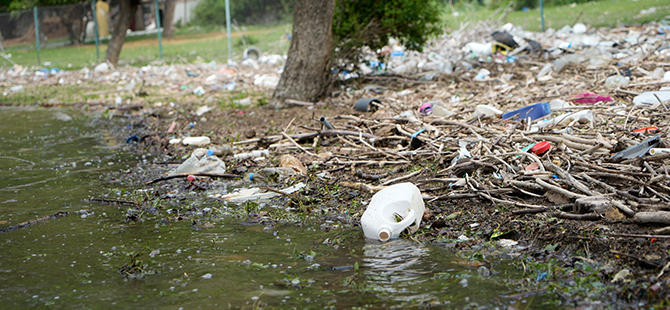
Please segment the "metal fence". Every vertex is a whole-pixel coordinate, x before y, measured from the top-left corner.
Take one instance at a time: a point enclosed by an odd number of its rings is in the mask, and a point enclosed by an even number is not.
[[[91,10],[90,3],[86,2],[69,5],[40,7],[35,10],[24,11],[12,13],[0,13],[0,34],[2,37],[2,45],[5,47],[9,46],[26,45],[31,46],[37,44],[36,35],[36,29],[38,30],[40,43],[43,44],[51,43],[55,45],[59,45],[84,42],[86,33],[86,26],[91,16]]]
[[[176,0],[173,20],[169,21],[160,20],[161,25],[170,22],[175,25],[190,27],[207,24],[210,20],[215,21],[210,23],[222,26],[222,31],[230,35],[227,39],[229,49],[217,56],[224,59],[229,55],[236,59],[242,58],[244,49],[254,46],[266,53],[285,53],[288,49],[288,37],[290,37],[295,0]],[[86,1],[69,5],[36,7],[31,10],[11,13],[0,13],[0,49],[9,47],[21,49],[36,49],[38,61],[40,49],[73,44],[94,44],[95,34],[94,2]],[[152,0],[144,0],[140,5],[132,23],[130,35],[160,33],[156,26],[156,17],[164,14],[156,14],[156,2]],[[105,22],[98,21],[99,28],[105,28],[101,40],[109,39],[106,33],[111,33],[120,13],[120,0],[107,0],[109,8]],[[226,20],[225,1],[230,5],[229,20]],[[164,0],[159,0],[159,11],[164,10]],[[160,42],[156,48],[157,55],[160,49],[161,58],[163,48]],[[95,0],[101,6],[107,6]]]

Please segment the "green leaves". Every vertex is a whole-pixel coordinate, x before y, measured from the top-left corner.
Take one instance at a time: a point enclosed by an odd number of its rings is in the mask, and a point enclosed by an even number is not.
[[[441,13],[440,5],[434,0],[342,0],[336,2],[336,7],[333,24],[333,34],[337,51],[336,58],[354,61],[360,56],[361,49],[366,46],[373,50],[379,49],[386,45],[390,36],[398,39],[400,43],[410,50],[421,50],[429,37],[440,33],[441,29],[439,24]]]

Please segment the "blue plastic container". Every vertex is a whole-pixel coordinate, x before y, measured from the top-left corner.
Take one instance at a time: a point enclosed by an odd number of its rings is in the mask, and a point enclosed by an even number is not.
[[[512,119],[515,121],[527,120],[530,117],[531,121],[542,117],[550,114],[551,112],[549,104],[546,102],[542,102],[536,104],[530,105],[514,111],[503,113],[502,116],[503,119]]]

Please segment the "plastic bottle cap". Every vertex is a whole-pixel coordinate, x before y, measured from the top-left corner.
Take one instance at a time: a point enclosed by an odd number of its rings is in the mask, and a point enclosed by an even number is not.
[[[253,181],[253,174],[255,173],[250,173],[249,176],[249,180],[252,181]]]
[[[207,156],[211,156],[215,153],[211,150],[209,150],[206,152]]]
[[[424,114],[428,114],[432,112],[433,111],[432,104],[430,103],[423,103],[425,104],[421,105],[419,109],[420,113]]]
[[[383,228],[379,230],[379,234],[378,235],[380,241],[387,241],[390,239],[391,235],[391,233],[389,229],[387,228]]]
[[[534,146],[530,148],[530,152],[535,154],[540,155],[544,153],[550,149],[552,147],[551,146],[550,142],[546,141],[541,141],[543,142],[536,143]]]

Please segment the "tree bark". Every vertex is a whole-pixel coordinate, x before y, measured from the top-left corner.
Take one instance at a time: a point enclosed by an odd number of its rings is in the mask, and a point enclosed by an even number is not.
[[[130,24],[140,2],[137,0],[121,0],[121,7],[119,19],[113,31],[112,36],[108,45],[105,60],[110,62],[115,66],[117,65],[122,47],[126,37],[126,32]]]
[[[314,101],[324,94],[328,88],[333,40],[332,35],[332,28],[335,0],[322,0],[318,1],[308,0],[296,0],[293,23],[293,30],[286,64],[278,85],[274,92],[270,105],[275,108],[282,108],[286,106],[284,99],[290,99],[305,101]]]
[[[135,30],[140,31],[146,30],[146,27],[144,21],[144,14],[143,10],[139,5],[137,9],[136,8],[135,19]]]
[[[174,13],[176,4],[176,0],[165,0],[165,5],[164,22],[162,19],[161,22],[164,30],[163,34],[166,38],[170,38],[174,37],[174,22],[173,24],[174,17]]]

